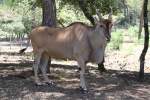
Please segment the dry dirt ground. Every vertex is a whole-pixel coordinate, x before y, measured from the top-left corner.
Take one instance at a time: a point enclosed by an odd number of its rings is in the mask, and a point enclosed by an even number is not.
[[[14,47],[14,43],[10,50],[10,48],[7,42],[1,42],[0,52],[0,100],[150,100],[150,73],[149,75],[150,69],[150,54],[149,50],[146,59],[146,63],[145,70],[146,72],[144,81],[140,82],[137,80],[139,67],[138,58],[141,52],[142,46],[137,46],[129,53],[123,51],[127,50],[117,51],[112,51],[106,50],[106,60],[105,65],[108,70],[106,73],[101,73],[97,70],[97,66],[94,64],[88,64],[87,68],[89,69],[89,72],[86,72],[86,79],[89,91],[87,94],[82,94],[79,89],[79,74],[77,71],[77,66],[76,62],[72,61],[63,61],[53,60],[52,65],[50,69],[51,71],[49,77],[55,84],[55,85],[36,86],[33,81],[32,66],[33,59],[32,61],[31,53],[27,53],[23,55],[18,55],[17,52],[20,48],[16,43]],[[123,47],[129,48],[131,45],[124,45]],[[32,51],[28,48],[28,52]]]

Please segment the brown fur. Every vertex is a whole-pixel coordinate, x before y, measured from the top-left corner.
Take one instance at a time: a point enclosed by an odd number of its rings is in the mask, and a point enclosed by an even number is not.
[[[62,28],[52,28],[45,26],[41,26],[36,28],[32,30],[31,34],[28,36],[30,37],[33,48],[33,52],[39,52],[39,49],[43,52],[52,57],[56,58],[60,58],[65,59],[63,58],[75,59],[76,53],[74,52],[83,52],[84,56],[84,58],[86,61],[90,61],[88,60],[91,59],[91,61],[95,61],[91,58],[88,57],[92,54],[89,53],[94,49],[89,47],[91,47],[88,38],[89,40],[89,36],[90,36],[94,33],[91,31],[93,31],[95,27],[92,27],[80,22],[70,24],[68,27]],[[100,36],[98,42],[99,40],[99,44],[103,45],[103,40],[104,42],[105,38],[100,39]],[[73,50],[75,45],[78,47],[79,51],[75,51]],[[104,21],[104,22],[107,26],[108,21]],[[81,41],[79,40],[81,37]],[[105,45],[105,42],[104,43]]]

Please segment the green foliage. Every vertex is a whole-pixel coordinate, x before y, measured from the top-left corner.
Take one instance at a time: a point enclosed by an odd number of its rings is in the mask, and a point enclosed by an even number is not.
[[[110,9],[109,8],[111,5],[113,9],[113,12],[116,12],[117,10],[117,4],[116,6],[117,2],[116,4],[117,0],[107,0],[107,3],[106,0],[86,0],[86,4],[88,8],[89,11],[92,15],[95,14],[95,9],[100,9],[101,11],[101,13],[105,14],[109,13]],[[80,10],[79,7],[79,1],[81,0],[58,0],[60,4],[60,8],[61,8],[66,5],[73,5],[75,9]]]
[[[27,1],[29,0],[19,0],[21,1],[13,0],[16,2],[13,2],[13,6],[9,5],[9,3],[7,3],[4,5],[0,5],[0,28],[2,32],[1,31],[1,36],[6,37],[12,36],[13,34],[13,38],[15,35],[15,37],[22,36],[30,32],[32,27],[31,28],[32,24],[33,14],[30,8],[31,8],[30,2]],[[41,19],[42,13],[41,15],[41,10],[37,8],[35,12],[35,22],[34,22],[36,25],[40,23],[41,23],[42,17]],[[14,5],[15,3],[15,7]]]
[[[0,27],[1,31],[4,31],[1,33],[6,33],[8,34],[3,34],[4,36],[8,35],[6,36],[11,36],[12,34],[16,36],[21,35],[22,35],[26,34],[30,32],[32,28],[33,21],[32,20],[34,16],[35,18],[34,22],[36,27],[38,25],[41,23],[42,18],[41,9],[37,8],[36,10],[35,8],[34,14],[33,16],[33,11],[31,11],[31,6],[32,6],[31,4],[32,0],[9,0],[9,2],[4,5],[0,5],[0,15],[1,13],[0,20]],[[11,4],[13,5],[10,5]]]
[[[138,13],[141,13],[138,11],[140,11],[142,6],[143,0],[126,0],[127,3],[130,9],[134,10]]]
[[[143,45],[144,41],[143,43],[144,39],[143,41],[144,37],[143,35],[145,34],[142,32],[141,37],[141,38],[139,41],[138,36],[139,27],[137,26],[130,26],[128,29],[128,35],[132,40],[133,42],[138,44],[142,43]]]
[[[61,20],[61,24],[62,22],[64,26],[66,26],[72,23],[73,22],[78,21],[82,21],[86,23],[91,23],[87,21],[89,20],[86,20],[85,16],[84,15],[81,11],[76,11],[72,6],[68,5],[67,5],[62,8],[63,9],[58,10],[57,17],[60,22]],[[69,8],[72,7],[72,9]]]
[[[11,15],[5,15],[5,14],[1,16],[0,21],[0,27],[1,31],[4,31],[1,33],[8,33],[6,34],[2,34],[6,36],[6,35],[9,36],[13,34],[16,35],[23,34],[25,29],[23,23],[22,25],[21,18],[22,20],[21,16],[16,16],[9,14]]]
[[[4,31],[1,29],[0,30],[0,37],[3,38],[5,38],[8,34],[9,36],[9,33]]]
[[[40,25],[42,21],[41,9],[37,8],[37,10],[36,8],[34,12],[31,12],[31,11],[25,14],[22,15],[24,15],[22,19],[22,22],[25,28],[25,33],[27,33],[31,32],[33,26],[35,27],[36,26]],[[32,18],[35,17],[34,19]],[[34,14],[33,15],[33,13],[34,13]],[[33,25],[33,24],[34,24],[35,25]]]
[[[23,0],[3,0],[3,3],[8,6],[11,7],[18,6],[16,5],[22,1]]]
[[[3,0],[3,3],[6,5],[11,6],[13,4],[13,0]]]
[[[114,32],[112,32],[112,36],[111,41],[109,44],[109,48],[112,49],[116,50],[120,50],[121,46],[123,42],[123,30],[118,30]]]

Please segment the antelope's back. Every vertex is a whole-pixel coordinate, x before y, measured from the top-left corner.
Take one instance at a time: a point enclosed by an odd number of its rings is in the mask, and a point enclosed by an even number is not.
[[[74,55],[73,52],[73,48],[76,46],[80,47],[78,49],[80,52],[80,48],[83,48],[88,51],[87,49],[88,47],[87,40],[86,42],[87,34],[86,35],[87,28],[85,26],[80,23],[74,23],[74,24],[64,28],[53,28],[45,26],[41,26],[34,29],[32,31],[30,35],[31,42],[33,47],[33,49],[39,49],[44,51],[50,55],[55,58],[68,58],[72,59]]]

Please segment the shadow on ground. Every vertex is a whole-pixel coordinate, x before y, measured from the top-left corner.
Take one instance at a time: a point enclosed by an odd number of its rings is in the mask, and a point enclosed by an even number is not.
[[[136,72],[125,71],[109,70],[105,73],[99,73],[95,67],[89,66],[88,65],[89,70],[90,71],[86,73],[86,78],[89,91],[90,92],[86,94],[82,94],[79,89],[79,74],[77,71],[77,66],[67,65],[52,64],[51,68],[50,69],[51,71],[49,77],[53,82],[54,80],[55,85],[47,86],[49,85],[41,86],[36,86],[33,81],[33,75],[31,65],[32,67],[32,62],[28,62],[24,61],[26,62],[20,62],[19,64],[9,63],[0,63],[0,100],[10,100],[14,99],[29,100],[46,100],[44,99],[51,100],[148,100],[150,97],[150,74],[145,74],[145,78],[143,82],[138,82],[137,77],[138,73]]]

